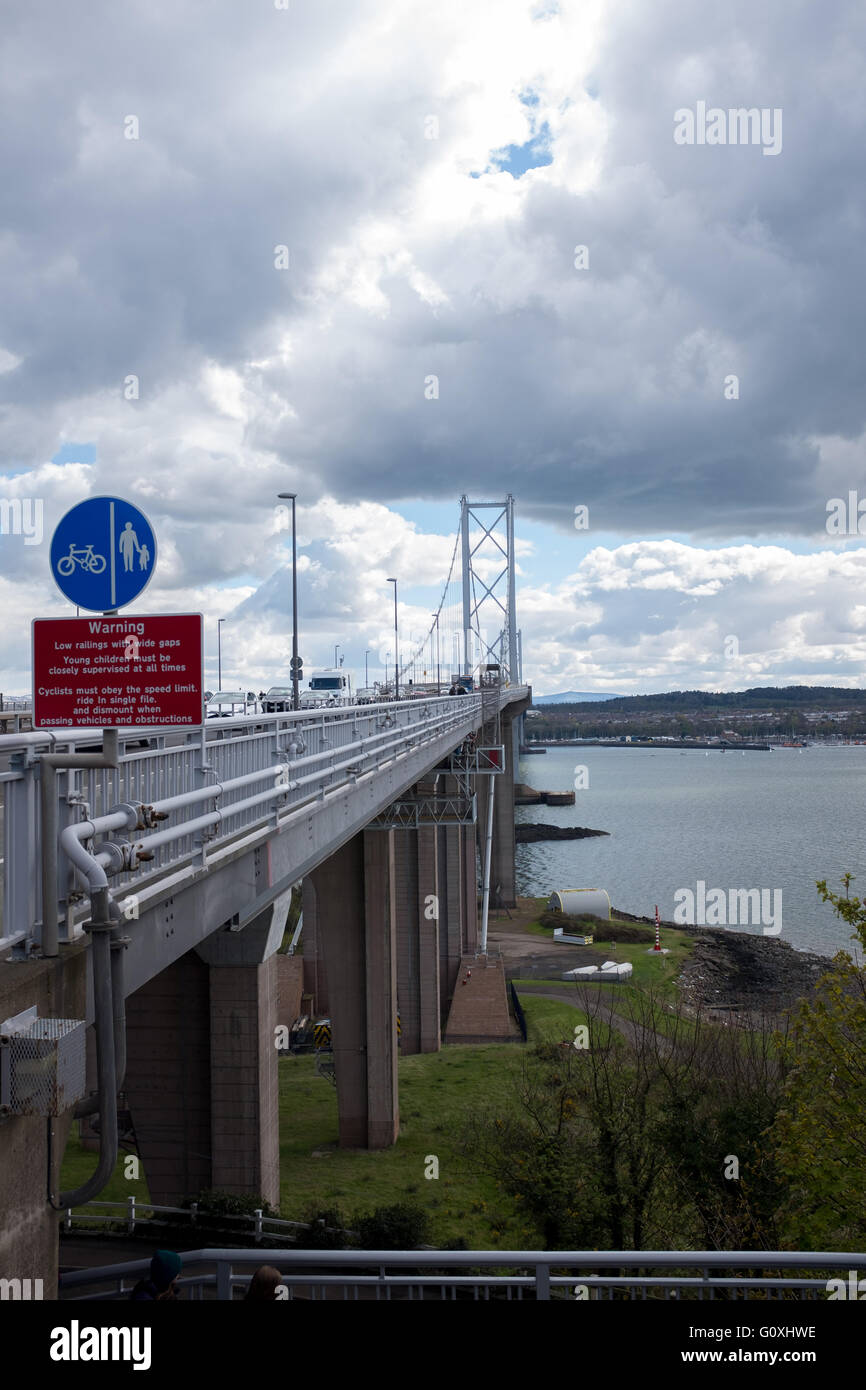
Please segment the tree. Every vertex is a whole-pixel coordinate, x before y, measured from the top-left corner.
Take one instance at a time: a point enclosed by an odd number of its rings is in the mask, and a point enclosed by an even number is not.
[[[749,1029],[730,1028],[691,1016],[651,991],[629,990],[613,997],[587,986],[580,994],[580,1006],[588,1021],[585,1047],[555,1041],[536,1046],[525,1059],[512,1109],[472,1119],[466,1147],[477,1165],[500,1181],[536,1222],[547,1249],[776,1248],[775,1215],[784,1195],[781,1180],[771,1165],[765,1134],[774,1119],[785,1073],[785,1059],[769,1021]]]
[[[866,972],[846,951],[840,951],[833,959],[833,969],[820,978],[813,998],[800,1002],[787,1044],[792,1068],[782,1106],[772,1131],[777,1163],[791,1185],[786,1214],[792,1243],[803,1248],[861,1249],[866,1229]],[[816,884],[821,899],[832,904],[837,915],[854,927],[854,938],[866,948],[866,903],[850,895],[851,874],[843,876],[844,896],[829,891],[825,880]]]

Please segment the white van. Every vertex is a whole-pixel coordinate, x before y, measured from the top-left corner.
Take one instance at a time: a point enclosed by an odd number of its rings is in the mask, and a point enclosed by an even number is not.
[[[300,704],[302,708],[309,708],[321,705],[325,706],[352,703],[354,699],[352,678],[351,673],[340,668],[324,668],[313,673],[310,680],[308,689],[300,694]]]

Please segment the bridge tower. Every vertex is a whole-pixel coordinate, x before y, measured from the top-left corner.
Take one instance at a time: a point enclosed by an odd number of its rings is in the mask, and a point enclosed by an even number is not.
[[[499,663],[510,685],[519,683],[520,666],[515,597],[514,498],[510,492],[503,501],[469,501],[465,494],[461,498],[461,533],[463,612],[463,674],[470,675],[473,666],[472,653],[473,636],[477,643],[478,662]],[[473,536],[471,524],[480,528],[481,534]],[[491,514],[494,518],[488,523],[480,513]]]

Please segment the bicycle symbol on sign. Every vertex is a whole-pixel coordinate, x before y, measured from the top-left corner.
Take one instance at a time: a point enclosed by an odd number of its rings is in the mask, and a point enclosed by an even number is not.
[[[67,577],[73,573],[77,563],[84,570],[94,574],[101,574],[106,569],[106,560],[102,555],[94,554],[93,543],[77,549],[74,544],[70,544],[69,554],[60,559],[57,564],[57,571],[59,575]]]

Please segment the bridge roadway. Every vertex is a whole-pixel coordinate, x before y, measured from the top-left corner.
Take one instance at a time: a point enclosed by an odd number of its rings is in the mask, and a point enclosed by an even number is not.
[[[332,1018],[341,1144],[378,1148],[394,1142],[398,1131],[396,1014],[400,1011],[402,1052],[438,1049],[462,958],[477,949],[477,829],[494,781],[492,881],[502,903],[514,902],[514,720],[530,703],[528,687],[494,686],[472,695],[221,720],[195,730],[121,730],[117,767],[40,771],[40,754],[99,748],[99,731],[32,732],[0,737],[0,778],[5,794],[0,1022],[36,1004],[40,1017],[95,1018],[86,922],[91,912],[85,875],[106,874],[112,898],[123,911],[126,1064],[124,1086],[152,1199],[170,1206],[208,1186],[279,1200],[276,1030],[289,967],[291,997]],[[56,1278],[56,1214],[44,1200],[50,1165],[55,1177],[72,1110],[55,1119],[49,1146],[44,1119],[26,1115],[0,1118],[0,1268],[11,1262],[19,1277]],[[278,956],[292,884],[304,885],[303,958]],[[44,795],[55,812],[60,850],[45,879],[57,885],[42,908]],[[504,770],[489,776],[464,756],[471,735],[479,747],[504,745]],[[91,1027],[88,1087],[95,1090]]]

